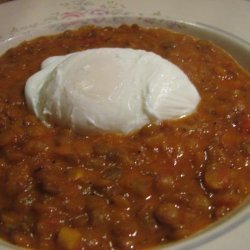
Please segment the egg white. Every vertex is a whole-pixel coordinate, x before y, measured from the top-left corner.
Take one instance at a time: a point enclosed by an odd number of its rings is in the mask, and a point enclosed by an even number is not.
[[[41,70],[29,78],[25,87],[25,95],[28,106],[32,109],[36,116],[46,124],[58,124],[62,126],[71,128],[81,134],[96,132],[116,132],[126,134],[140,128],[150,122],[158,122],[168,119],[176,119],[190,114],[195,111],[200,100],[200,96],[195,87],[184,72],[171,62],[151,52],[126,48],[99,48],[73,53],[63,56],[57,56],[46,59],[42,64]]]

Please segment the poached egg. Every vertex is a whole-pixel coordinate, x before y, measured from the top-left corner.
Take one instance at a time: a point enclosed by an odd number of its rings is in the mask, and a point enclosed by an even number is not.
[[[44,124],[48,125],[55,124],[72,129],[78,133],[82,134],[100,132],[116,132],[126,134],[138,129],[148,123],[157,123],[164,120],[181,118],[194,112],[200,100],[200,96],[195,87],[184,72],[174,64],[154,53],[127,48],[99,48],[77,52],[62,56],[49,57],[43,62],[40,70],[29,78],[25,87],[25,94],[27,105]]]

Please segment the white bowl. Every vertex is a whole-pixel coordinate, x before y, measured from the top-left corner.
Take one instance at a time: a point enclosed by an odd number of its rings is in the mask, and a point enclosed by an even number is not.
[[[69,12],[70,18],[46,19],[48,21],[22,26],[10,31],[3,30],[3,34],[0,38],[0,55],[9,48],[15,46],[21,42],[38,36],[58,33],[68,29],[72,29],[89,24],[95,24],[98,26],[118,26],[121,24],[137,24],[144,27],[164,27],[175,31],[193,35],[200,38],[210,40],[223,48],[227,51],[244,67],[250,71],[250,47],[249,43],[241,39],[236,36],[217,28],[212,27],[208,25],[194,23],[177,20],[172,20],[162,17],[142,15],[134,16],[130,14],[118,13],[102,13],[100,9],[98,14],[84,16],[77,12]],[[187,239],[165,246],[156,247],[156,249],[183,250],[194,249],[206,250],[207,249],[228,249],[228,241],[234,247],[229,249],[235,249],[235,244],[240,242],[238,238],[247,235],[250,229],[250,204],[247,200],[243,205],[221,220]],[[20,248],[0,240],[0,249],[6,250],[13,249],[20,249]],[[248,237],[241,245],[241,249],[247,249],[250,245],[250,240]],[[89,3],[87,0],[85,3]]]

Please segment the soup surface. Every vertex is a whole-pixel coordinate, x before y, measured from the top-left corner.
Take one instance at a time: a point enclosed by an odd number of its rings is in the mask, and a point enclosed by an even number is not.
[[[67,250],[86,249],[141,249],[175,241],[187,237],[224,216],[246,199],[250,191],[250,76],[231,57],[209,42],[161,29],[144,29],[135,25],[129,26],[124,25],[117,28],[85,27],[75,31],[67,31],[58,35],[38,38],[24,43],[8,51],[0,57],[0,236],[17,245],[39,249],[63,249]],[[201,101],[196,112],[188,117],[174,121],[166,121],[159,125],[149,124],[133,134],[126,135],[110,134],[80,136],[69,130],[58,127],[45,127],[27,108],[24,97],[24,88],[27,78],[40,69],[41,62],[48,57],[97,47],[127,47],[154,52],[176,64],[186,73],[201,94]]]

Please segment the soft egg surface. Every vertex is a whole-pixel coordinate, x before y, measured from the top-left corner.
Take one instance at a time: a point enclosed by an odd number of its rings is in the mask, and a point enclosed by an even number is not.
[[[183,71],[169,61],[151,52],[126,48],[101,48],[97,49],[91,49],[62,56],[49,57],[42,64],[41,70],[30,77],[25,85],[25,94],[27,103],[37,117],[47,125],[54,124],[70,128],[81,134],[100,132],[116,132],[126,134],[140,128],[148,123],[157,123],[167,119],[178,119],[194,112],[200,100],[199,94],[192,83]]]

